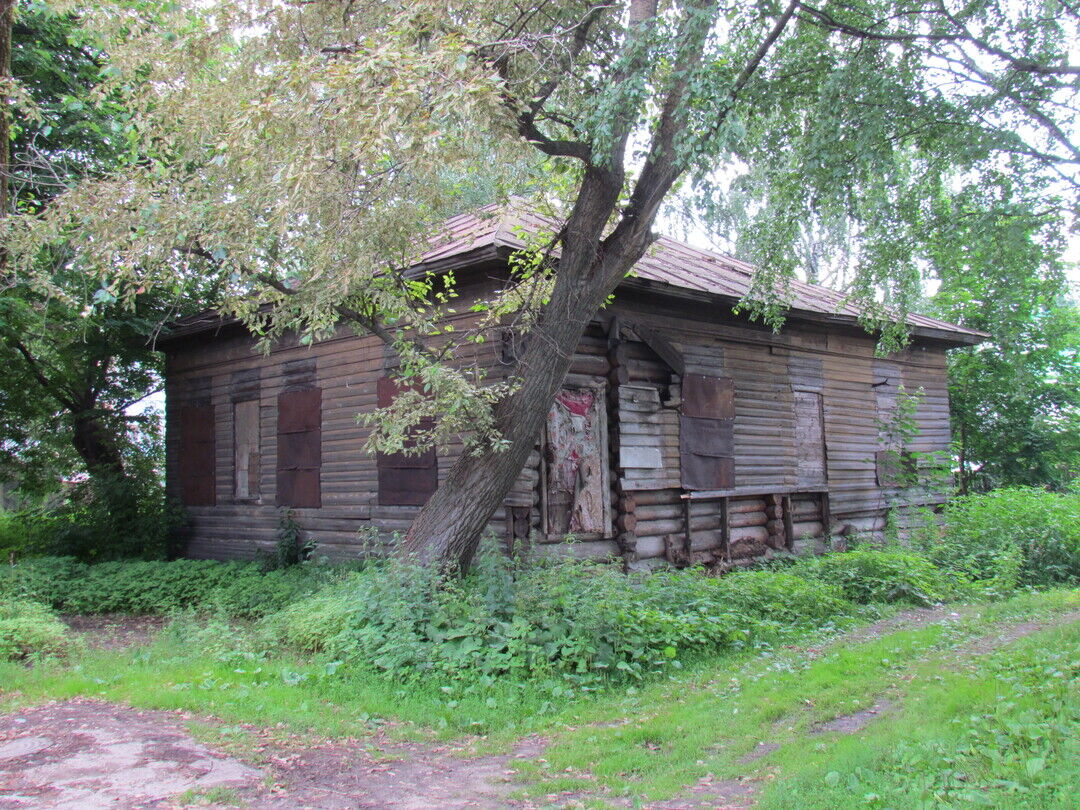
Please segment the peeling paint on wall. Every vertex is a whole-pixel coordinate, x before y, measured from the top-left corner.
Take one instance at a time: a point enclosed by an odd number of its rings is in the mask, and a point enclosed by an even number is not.
[[[605,461],[603,457],[605,414],[603,399],[597,390],[564,388],[557,396],[547,420],[548,485],[547,500],[549,534],[584,533],[605,533]]]

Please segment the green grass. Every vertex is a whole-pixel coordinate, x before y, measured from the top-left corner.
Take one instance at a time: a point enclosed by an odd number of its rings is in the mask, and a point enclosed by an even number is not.
[[[260,741],[304,745],[311,736],[366,739],[376,728],[409,738],[462,737],[485,750],[502,750],[524,733],[541,733],[551,741],[542,759],[519,764],[526,791],[535,796],[574,790],[587,806],[604,806],[604,797],[671,798],[703,777],[758,779],[758,798],[763,808],[968,807],[989,796],[997,807],[1066,807],[1056,785],[1075,784],[1080,768],[1029,735],[1049,737],[1044,726],[1058,724],[1077,736],[1080,714],[1075,688],[1080,656],[1080,624],[1065,620],[1080,608],[1080,591],[1050,591],[993,603],[958,607],[941,622],[893,630],[878,638],[807,635],[797,644],[736,652],[697,661],[674,676],[635,687],[555,701],[549,691],[502,683],[474,693],[434,682],[408,688],[384,678],[336,671],[293,657],[245,652],[218,627],[206,632],[221,642],[210,649],[193,644],[191,632],[166,632],[151,645],[121,652],[86,650],[67,662],[0,665],[0,708],[82,695],[154,709],[185,710],[198,716],[191,727],[199,738],[257,763]],[[886,699],[893,708],[858,733],[816,732],[815,725],[871,706]],[[1025,621],[1046,624],[1046,629],[1000,644],[994,637]],[[743,761],[761,742],[778,748],[760,759]],[[984,754],[999,748],[1011,752],[998,762]],[[996,741],[1003,735],[1020,735],[1015,746]],[[1063,685],[1058,692],[1047,692],[1042,682]]]
[[[185,807],[190,806],[207,806],[212,805],[219,806],[223,805],[237,807],[242,806],[242,801],[237,791],[231,788],[219,787],[205,789],[190,789],[176,797],[175,802]]]
[[[831,794],[829,800],[816,803],[823,779],[831,772],[848,773],[859,765],[844,766],[833,759],[844,754],[873,758],[924,729],[932,733],[924,718],[932,694],[935,721],[961,716],[984,700],[998,700],[997,677],[980,670],[951,672],[949,663],[962,658],[964,643],[1017,622],[1045,619],[1080,608],[1080,591],[1030,595],[973,610],[950,622],[894,632],[877,639],[850,644],[841,642],[816,652],[800,649],[739,665],[736,661],[679,682],[654,685],[629,698],[596,704],[575,726],[555,733],[544,760],[525,765],[529,778],[541,781],[533,792],[578,791],[665,800],[702,777],[735,778],[750,774],[769,775],[762,798],[765,807],[867,807],[861,797]],[[913,710],[909,721],[899,722],[909,709],[870,725],[863,733],[813,733],[815,724],[870,707],[881,697]],[[781,746],[774,753],[749,763],[739,761],[763,742]],[[1037,647],[1046,643],[1038,633],[1024,643]],[[590,765],[587,779],[576,775],[583,762]],[[1076,624],[1051,633],[1080,632]],[[803,786],[806,794],[792,794],[793,784]],[[875,735],[868,746],[866,734]]]

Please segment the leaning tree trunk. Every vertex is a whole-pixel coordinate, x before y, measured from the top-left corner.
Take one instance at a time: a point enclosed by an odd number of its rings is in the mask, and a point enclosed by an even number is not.
[[[627,109],[612,119],[613,144],[609,162],[599,166],[590,154],[574,208],[560,236],[561,253],[552,295],[529,334],[528,344],[512,375],[520,380],[520,388],[496,406],[494,423],[508,446],[502,450],[488,449],[461,456],[414,521],[401,546],[400,552],[416,556],[422,563],[462,571],[468,569],[482,531],[511,488],[533,446],[586,327],[606,299],[644,253],[651,240],[651,228],[660,205],[684,169],[676,145],[685,128],[691,75],[701,64],[704,45],[713,27],[712,4],[704,1],[684,15],[679,32],[680,52],[674,62],[679,68],[671,73],[646,159],[616,227],[606,239],[601,236],[616,207],[625,177],[623,155],[637,113]],[[732,84],[728,105],[717,114],[714,126],[719,126],[730,110],[730,106],[793,17],[797,4],[792,0]],[[630,19],[635,33],[657,12],[655,0],[631,0]],[[546,141],[535,129],[535,122],[527,115],[521,121],[522,133],[531,140],[538,139],[549,154],[578,155],[574,152],[559,153],[559,142]],[[646,52],[632,36],[629,46],[628,78],[642,65]]]
[[[423,563],[463,572],[468,569],[484,528],[513,485],[533,447],[585,329],[608,296],[649,246],[655,208],[636,220],[623,216],[623,234],[601,241],[600,235],[616,204],[622,179],[595,170],[587,175],[574,210],[562,234],[562,252],[551,297],[530,333],[527,345],[512,374],[520,379],[520,388],[496,406],[496,426],[507,445],[503,450],[487,449],[459,457],[447,477],[417,515],[399,550]]]

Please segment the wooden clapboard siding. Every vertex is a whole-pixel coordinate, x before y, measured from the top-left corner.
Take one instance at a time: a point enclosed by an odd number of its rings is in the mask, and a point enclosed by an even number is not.
[[[542,532],[544,467],[540,439],[487,531],[504,541],[525,530],[535,553],[622,558],[628,568],[650,570],[668,564],[672,542],[685,539],[686,561],[738,565],[787,548],[815,549],[830,531],[880,534],[890,509],[896,524],[907,527],[917,519],[907,504],[936,504],[941,495],[916,486],[903,490],[876,485],[875,453],[880,449],[879,406],[902,385],[907,392],[924,391],[915,417],[921,429],[909,448],[921,454],[945,453],[950,440],[944,345],[923,342],[886,359],[874,357],[874,339],[853,329],[792,321],[779,334],[736,317],[723,307],[688,306],[662,297],[619,297],[587,330],[572,360],[566,385],[595,387],[607,393],[613,537],[591,537],[569,546]],[[273,504],[277,463],[276,399],[307,361],[314,361],[313,385],[322,389],[321,508],[295,509],[297,521],[327,555],[351,557],[363,551],[357,531],[370,532],[376,546],[386,548],[408,528],[419,506],[379,505],[377,460],[363,449],[368,432],[356,419],[378,406],[377,382],[394,363],[384,346],[374,338],[341,332],[308,348],[281,340],[268,354],[254,353],[251,340],[234,329],[212,339],[187,339],[170,347],[167,360],[167,470],[170,492],[178,493],[178,423],[183,406],[205,401],[214,405],[215,506],[192,506],[191,555],[220,557],[251,556],[272,550],[280,514]],[[719,497],[686,502],[683,498],[680,457],[681,374],[731,378],[734,388],[734,485],[726,497],[727,547]],[[259,374],[259,499],[241,504],[234,500],[232,403],[238,381]],[[807,393],[820,398],[820,423],[825,445],[825,481],[805,473],[810,462],[796,438]],[[497,329],[487,342],[465,347],[459,361],[501,379],[507,367]],[[463,448],[456,442],[438,450],[438,479],[442,481]],[[463,312],[452,319],[458,334],[476,325],[476,314]],[[819,494],[798,491],[812,484],[828,488],[828,515]],[[676,349],[680,372],[657,354],[657,348],[670,361]],[[884,373],[892,384],[875,388]]]
[[[277,459],[276,399],[286,385],[283,372],[291,362],[315,361],[313,384],[322,389],[322,419],[321,508],[294,508],[295,518],[306,534],[319,541],[319,553],[348,557],[358,552],[358,531],[375,525],[381,542],[389,543],[394,533],[405,532],[419,507],[409,506],[377,508],[377,465],[374,457],[362,448],[369,431],[357,423],[357,415],[377,407],[377,382],[388,366],[385,347],[375,338],[342,332],[308,348],[281,342],[268,354],[254,353],[250,338],[230,334],[213,341],[189,342],[170,351],[167,362],[166,412],[167,473],[170,491],[176,492],[178,476],[178,412],[186,398],[186,384],[192,380],[206,380],[199,392],[217,406],[214,426],[217,506],[191,508],[191,538],[188,550],[193,556],[214,557],[252,556],[273,548],[280,512],[274,505]],[[258,368],[261,384],[258,391],[261,450],[259,477],[260,500],[235,504],[233,485],[233,415],[230,398],[233,373]],[[498,364],[492,341],[468,348],[461,361],[468,365],[491,368]],[[517,502],[531,502],[539,461],[534,457],[532,478],[525,470],[511,497]],[[461,450],[460,444],[441,449],[439,459],[441,479]],[[470,314],[455,317],[455,328],[462,332],[474,324],[477,316]],[[492,530],[499,531],[506,519],[502,510],[492,518]]]

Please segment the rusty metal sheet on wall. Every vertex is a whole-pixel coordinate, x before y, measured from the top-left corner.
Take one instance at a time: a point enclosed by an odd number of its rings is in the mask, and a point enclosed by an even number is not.
[[[215,409],[209,404],[182,406],[180,413],[180,432],[178,468],[182,504],[190,506],[214,506],[216,502]]]
[[[282,392],[278,397],[278,418],[277,429],[278,433],[295,433],[321,429],[321,389],[317,388],[299,390]]]
[[[734,419],[734,380],[729,377],[717,377],[699,374],[688,374],[683,378],[682,389],[682,413],[690,417],[716,419]]]
[[[688,490],[710,490],[729,489],[734,487],[734,459],[721,457],[699,455],[692,453],[683,453],[681,457],[682,471],[682,486]]]
[[[681,420],[680,429],[680,452],[713,457],[734,457],[734,419],[713,419],[697,418],[684,415]]]
[[[321,508],[320,470],[316,469],[278,469],[277,474],[277,504],[283,506],[290,506],[300,508]]]
[[[438,461],[435,447],[431,447],[419,453],[376,453],[378,480],[378,503],[385,506],[419,506],[424,504],[438,487]],[[378,406],[382,408],[389,407],[400,392],[408,390],[420,390],[419,386],[385,375],[377,381]],[[430,431],[436,425],[431,417],[422,417],[417,426],[417,431]],[[405,448],[415,447],[415,440],[406,438],[403,444]]]
[[[564,389],[560,391],[549,413],[547,423],[547,446],[548,458],[547,501],[549,533],[564,534],[570,532],[605,533],[606,461],[604,454],[605,409],[603,398],[596,389]]]

